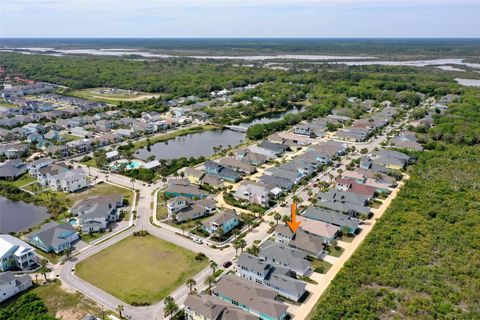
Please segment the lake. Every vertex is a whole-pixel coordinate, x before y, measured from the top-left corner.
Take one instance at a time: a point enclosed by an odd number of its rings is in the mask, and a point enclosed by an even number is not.
[[[304,110],[303,106],[302,108],[294,108],[284,112],[276,113],[272,113],[263,117],[255,119],[255,120],[248,122],[244,122],[237,124],[240,126],[248,128],[249,127],[256,124],[263,124],[273,122],[279,120],[288,114],[296,114]]]
[[[184,157],[201,157],[199,156],[209,157],[215,153],[213,148],[222,146],[222,148],[226,148],[228,145],[235,146],[244,141],[246,137],[246,133],[229,130],[213,130],[181,136],[164,142],[160,142],[152,145],[150,152],[145,148],[140,149],[135,153],[135,157],[145,161],[153,154],[158,160],[165,159],[172,159]]]
[[[18,232],[29,228],[39,224],[49,216],[48,212],[46,208],[37,206],[20,201],[12,201],[3,197],[0,197],[0,233]]]

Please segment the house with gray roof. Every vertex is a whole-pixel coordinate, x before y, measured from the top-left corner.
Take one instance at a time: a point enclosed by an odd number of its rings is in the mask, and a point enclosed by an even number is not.
[[[26,290],[32,286],[32,281],[31,277],[27,274],[21,275],[16,275],[10,271],[0,273],[0,303],[12,297],[17,294]]]
[[[223,234],[226,234],[232,230],[239,225],[240,221],[239,217],[233,209],[226,209],[219,213],[213,216],[206,221],[202,223],[202,228],[211,234],[217,232],[217,230],[221,228]]]
[[[294,171],[282,169],[280,168],[272,167],[264,171],[264,175],[268,175],[277,177],[282,178],[288,180],[293,184],[298,184],[305,176],[304,174],[298,171]]]
[[[287,311],[288,307],[278,300],[278,294],[277,292],[262,285],[254,283],[231,274],[227,274],[220,279],[212,292],[214,296],[226,302],[234,305],[258,317],[263,320],[282,320],[286,319],[288,315]]]
[[[337,226],[341,228],[347,228],[350,234],[355,234],[359,229],[359,223],[360,225],[359,219],[347,214],[325,208],[321,208],[313,206],[309,206],[302,214],[302,216],[311,219],[331,224]]]
[[[380,151],[375,151],[371,153],[371,158],[373,162],[379,165],[385,166],[386,168],[391,169],[398,170],[404,168],[408,164],[411,159],[411,157],[407,155],[397,151],[389,150],[378,150]]]
[[[59,254],[65,250],[71,248],[72,244],[78,240],[79,238],[77,231],[75,230],[69,222],[62,224],[57,224],[56,222],[52,222],[47,224],[43,226],[41,230],[30,234],[27,236],[27,240],[29,243],[47,253],[53,252]]]
[[[123,205],[123,195],[119,194],[114,194],[110,195],[99,195],[90,197],[76,201],[69,211],[78,218],[78,224],[83,232],[89,233],[94,232],[98,232],[107,228],[110,222],[115,222],[119,220],[122,212],[121,208]]]
[[[194,185],[171,185],[169,184],[165,192],[166,197],[171,197],[184,196],[192,199],[195,198],[203,199],[207,197],[208,195],[209,194],[205,191]]]
[[[272,175],[262,175],[259,179],[261,183],[265,184],[264,185],[277,187],[283,190],[284,191],[288,191],[292,189],[293,187],[293,183],[291,180],[276,176]]]
[[[279,293],[278,294],[294,301],[298,301],[306,292],[306,284],[303,282],[294,278],[296,274],[289,269],[276,265],[275,265],[259,257],[246,253],[242,253],[238,258],[236,265],[239,276],[250,281],[261,284]]]
[[[27,168],[27,166],[23,163],[21,159],[12,159],[0,164],[0,179],[11,180],[13,180],[19,177],[26,172]]]
[[[219,160],[220,164],[231,168],[242,173],[248,174],[252,174],[256,172],[256,170],[255,166],[232,157],[224,157]]]
[[[300,276],[306,276],[310,272],[311,268],[311,263],[307,259],[308,255],[304,252],[300,250],[291,247],[285,244],[275,242],[268,240],[261,245],[258,256],[271,263],[291,270]]]
[[[29,172],[29,174],[36,177],[40,169],[49,165],[53,163],[53,160],[49,158],[41,158],[27,163],[27,168]]]
[[[269,205],[270,195],[270,190],[264,184],[246,180],[240,183],[237,188],[234,194],[234,197],[239,200],[243,200],[253,204],[257,204],[266,207]]]
[[[173,220],[178,223],[188,221],[209,215],[213,214],[216,209],[216,205],[214,201],[209,199],[206,199],[195,201],[189,198],[183,196],[179,196],[172,199],[168,200],[167,205],[167,210],[169,219]]]
[[[0,271],[4,272],[5,271],[15,268],[19,268],[21,270],[28,270],[38,265],[37,262],[37,257],[34,250],[30,245],[19,239],[10,235],[6,234],[0,234]]]
[[[187,320],[199,319],[208,320],[257,320],[260,318],[243,310],[225,302],[213,296],[204,294],[200,295],[194,294],[189,294],[183,304]]]
[[[245,150],[239,151],[236,156],[237,159],[250,164],[258,166],[259,165],[263,164],[268,161],[268,157],[262,154],[253,152],[246,149]]]
[[[209,160],[208,160],[204,162],[204,166],[205,170],[207,173],[217,177],[220,179],[231,182],[237,182],[241,180],[242,176],[240,173],[228,166]]]
[[[349,203],[361,206],[365,206],[368,202],[368,197],[360,194],[347,191],[343,191],[335,189],[331,189],[326,192],[319,192],[317,195],[317,199],[322,202],[332,202]]]
[[[260,147],[264,149],[268,150],[274,153],[276,156],[280,156],[290,149],[290,148],[287,144],[270,142],[271,141],[262,141],[259,146]]]
[[[292,247],[298,249],[307,253],[315,258],[320,258],[325,252],[325,245],[324,240],[320,237],[308,233],[302,230],[302,226],[298,227],[297,231],[294,234],[288,226],[283,224],[279,224],[275,229],[274,234],[275,241],[280,243],[287,244]]]

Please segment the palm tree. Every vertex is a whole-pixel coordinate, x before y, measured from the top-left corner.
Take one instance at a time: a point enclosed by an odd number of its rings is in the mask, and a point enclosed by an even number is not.
[[[277,226],[279,221],[282,217],[278,212],[275,212],[274,216],[272,217],[274,218],[276,222],[276,226]]]
[[[292,201],[298,204],[302,202],[302,200],[299,196],[295,195],[292,197]]]
[[[251,247],[247,248],[247,253],[249,253],[249,254],[257,256],[259,253],[259,249],[260,251],[259,247],[253,244]]]
[[[41,267],[40,267],[39,271],[44,277],[46,282],[48,281],[47,277],[47,273],[48,273],[52,270],[47,267],[48,261],[47,259],[41,259],[40,262]]]
[[[222,227],[220,227],[215,231],[217,232],[215,232],[219,240],[221,241],[221,240],[224,235],[224,231]]]
[[[241,251],[242,253],[243,251],[243,250],[246,246],[247,244],[245,240],[243,239],[239,239],[236,241],[236,245],[234,244],[236,250],[237,250],[237,246]]]
[[[212,286],[212,283],[216,282],[215,281],[215,277],[212,275],[208,276],[207,277],[205,280],[205,284],[209,285],[208,286],[208,291],[210,291]]]
[[[175,314],[178,310],[179,309],[177,304],[176,304],[174,300],[171,296],[167,296],[164,300],[164,306],[165,304],[164,311],[164,315],[166,318],[170,317]]]
[[[196,284],[196,281],[193,279],[188,279],[186,282],[187,287],[189,288],[190,294],[194,293],[193,292],[193,290]]]
[[[238,256],[238,251],[241,247],[240,242],[241,239],[236,239],[233,244],[236,254],[234,255]]]
[[[130,181],[132,185],[132,189],[136,189],[134,187],[135,180],[133,177]]]
[[[235,240],[237,240],[240,233],[241,232],[237,229],[234,229],[232,232],[235,237]]]
[[[118,313],[121,319],[122,317],[123,319],[122,313],[124,310],[124,306],[120,304],[120,305],[117,306],[116,310]]]
[[[70,248],[66,248],[68,249],[65,249],[63,253],[65,256],[66,260],[70,260],[71,259],[72,249]]]
[[[183,223],[181,226],[180,224],[180,227],[182,231],[182,235],[185,236],[185,233],[186,227]]]
[[[210,267],[212,270],[212,275],[215,276],[215,272],[217,267],[218,267],[218,264],[214,261],[212,260],[210,263]]]

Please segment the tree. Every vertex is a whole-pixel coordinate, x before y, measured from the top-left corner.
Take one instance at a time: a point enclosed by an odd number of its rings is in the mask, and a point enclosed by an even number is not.
[[[303,201],[299,196],[295,195],[292,197],[292,201],[298,204],[302,203]]]
[[[99,150],[94,153],[94,160],[97,167],[102,168],[106,167],[108,163],[108,161],[106,155],[106,151],[104,150]]]
[[[174,300],[171,296],[167,296],[164,300],[164,316],[167,318],[173,316],[179,309],[178,305],[176,304]]]
[[[52,270],[47,267],[48,263],[48,260],[46,259],[42,259],[41,258],[40,263],[41,268],[40,266],[39,272],[44,276],[46,282],[48,281],[47,277],[47,273],[48,273]]]
[[[208,286],[208,291],[210,291],[212,286],[212,282],[213,284],[215,281],[215,276],[211,275],[209,275],[205,280],[205,284],[209,285]]]
[[[116,310],[118,313],[121,319],[122,317],[123,319],[122,313],[124,310],[124,306],[120,304],[120,305],[117,306]]]
[[[133,177],[130,181],[130,182],[132,186],[133,191],[135,188],[134,189],[135,184],[135,180]]]
[[[259,254],[259,250],[260,250],[258,246],[254,244],[251,247],[247,248],[246,252],[252,255],[258,256],[257,255]]]
[[[278,212],[275,212],[273,218],[274,218],[276,222],[276,226],[277,226],[279,221],[282,217]]]
[[[368,149],[366,148],[362,148],[360,151],[361,154],[364,155],[368,153]]]
[[[185,236],[186,225],[185,224],[181,224],[180,227],[182,231],[182,235]]]
[[[192,294],[194,290],[194,288],[196,285],[196,281],[193,279],[188,279],[186,282],[186,284],[189,289],[190,294]]]
[[[283,216],[282,217],[282,221],[286,223],[290,221],[291,219],[290,215],[285,215]]]
[[[71,248],[67,248],[63,251],[64,257],[65,255],[66,260],[70,260],[71,258],[72,250]]]
[[[212,260],[210,263],[210,267],[212,270],[212,275],[215,276],[215,272],[217,267],[218,267],[218,264],[214,261]]]
[[[238,256],[238,250],[241,249],[241,245],[240,240],[243,240],[241,239],[236,239],[233,243],[233,244],[235,251],[236,254],[234,255]]]

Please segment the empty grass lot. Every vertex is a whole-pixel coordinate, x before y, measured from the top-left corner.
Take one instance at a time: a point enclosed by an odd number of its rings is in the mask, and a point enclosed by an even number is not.
[[[174,290],[207,266],[208,261],[199,262],[195,260],[195,253],[149,235],[144,237],[129,237],[81,262],[76,267],[76,275],[83,279],[130,304],[152,304],[164,298]]]
[[[103,195],[122,194],[124,198],[128,200],[129,208],[132,204],[133,198],[133,193],[131,190],[124,188],[109,183],[101,182],[96,184],[92,187],[88,188],[83,191],[78,192],[69,194],[69,198],[74,201],[87,198],[93,196],[99,195]],[[124,208],[124,211],[127,211],[127,208]]]

